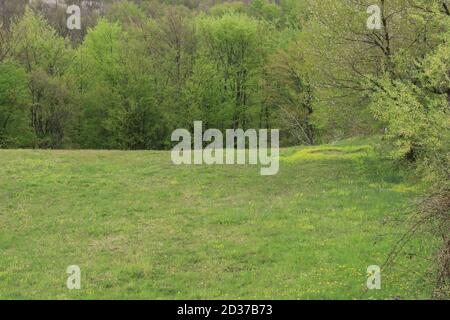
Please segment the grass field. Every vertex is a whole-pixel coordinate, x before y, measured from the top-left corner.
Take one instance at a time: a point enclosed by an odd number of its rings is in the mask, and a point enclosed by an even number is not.
[[[63,299],[117,298],[166,299],[246,298],[251,299],[308,299],[429,298],[430,289],[422,278],[425,262],[412,254],[400,258],[398,264],[382,273],[382,289],[366,291],[366,267],[383,263],[392,245],[406,228],[403,222],[405,210],[418,195],[419,188],[415,182],[405,177],[373,148],[375,141],[349,141],[331,146],[282,149],[279,173],[275,176],[261,176],[257,166],[172,166],[169,152],[73,151],[0,150],[0,299],[52,298]],[[68,265],[79,265],[82,273],[81,290],[67,290],[66,285]],[[418,239],[407,248],[408,252],[427,254],[433,247],[432,239]]]

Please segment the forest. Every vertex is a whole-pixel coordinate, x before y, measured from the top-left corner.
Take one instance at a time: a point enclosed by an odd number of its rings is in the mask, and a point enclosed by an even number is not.
[[[0,146],[6,148],[141,149],[166,149],[171,146],[170,133],[177,128],[192,128],[194,120],[202,120],[206,128],[278,128],[282,130],[283,145],[314,144],[339,140],[351,136],[387,132],[386,136],[395,142],[397,155],[413,159],[425,147],[438,148],[447,124],[445,115],[450,101],[450,90],[448,86],[448,4],[444,1],[380,1],[382,29],[366,29],[368,1],[332,1],[328,2],[285,0],[278,3],[262,0],[247,3],[212,1],[125,1],[81,2],[81,30],[69,30],[65,24],[69,16],[63,1],[3,1],[0,7],[2,20],[0,51],[1,73],[1,91]]]
[[[202,121],[204,129],[279,129],[281,147],[328,145],[357,137],[380,137],[380,151],[394,165],[413,174],[426,187],[422,199],[415,208],[418,213],[414,224],[394,250],[399,250],[424,224],[439,239],[441,251],[431,258],[439,264],[436,295],[447,296],[450,280],[450,1],[444,0],[260,0],[235,1],[215,0],[122,0],[118,1],[42,0],[0,0],[0,149],[97,150],[170,150],[173,146],[170,133],[179,128],[193,129],[194,121]],[[81,29],[68,29],[68,5],[80,6]]]

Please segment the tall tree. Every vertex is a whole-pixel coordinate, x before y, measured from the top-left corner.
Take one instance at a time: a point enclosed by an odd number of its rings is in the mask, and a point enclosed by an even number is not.
[[[31,125],[40,142],[40,147],[61,147],[65,134],[65,130],[71,115],[68,90],[62,77],[66,71],[71,60],[71,52],[63,38],[59,37],[42,16],[27,8],[23,17],[12,26],[12,38],[11,43],[13,56],[28,72],[28,86],[31,94],[30,117]]]
[[[226,14],[220,17],[202,17],[198,23],[201,45],[201,54],[214,65],[214,67],[221,76],[222,85],[225,91],[232,97],[232,128],[248,128],[252,123],[253,114],[257,113],[258,93],[259,80],[269,49],[268,35],[270,31],[267,25],[255,19],[243,14]]]

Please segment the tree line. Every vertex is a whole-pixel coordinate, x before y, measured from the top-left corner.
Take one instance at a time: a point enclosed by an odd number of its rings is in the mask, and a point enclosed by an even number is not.
[[[295,37],[301,26],[298,17],[300,5],[295,1],[286,1],[279,5],[262,0],[249,3],[228,3],[204,7],[166,4],[162,2],[149,1],[138,4],[127,1],[113,2],[83,10],[83,27],[80,31],[64,28],[65,9],[36,1],[33,6],[25,6],[19,15],[10,17],[2,30],[1,55],[2,83],[1,90],[0,146],[7,147],[125,149],[164,149],[170,147],[170,133],[177,128],[191,128],[194,120],[201,120],[209,128],[255,128],[288,127],[294,119],[306,134],[294,136],[286,132],[285,143],[314,143],[312,124],[309,119],[311,100],[307,83],[298,74],[287,82],[280,78],[283,66],[277,65],[277,54]],[[283,90],[292,91],[293,105],[286,105],[286,110],[280,113],[276,104],[284,104]],[[287,122],[283,125],[283,112],[288,112]]]

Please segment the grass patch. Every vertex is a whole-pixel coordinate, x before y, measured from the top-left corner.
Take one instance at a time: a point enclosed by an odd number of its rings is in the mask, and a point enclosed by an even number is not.
[[[401,257],[395,268],[382,274],[382,290],[365,291],[366,270],[369,265],[381,265],[393,243],[406,228],[401,222],[406,208],[420,191],[416,184],[403,176],[379,156],[371,144],[347,142],[330,146],[283,149],[280,156],[280,171],[277,176],[261,177],[257,166],[172,166],[169,152],[55,151],[2,150],[0,157],[0,299],[49,298],[66,299],[113,298],[162,299],[224,299],[231,298],[254,299],[289,299],[428,298],[431,290],[423,280],[427,262],[410,254]],[[80,265],[82,273],[82,289],[70,291],[65,286],[67,265]],[[417,239],[406,249],[425,255],[435,249],[429,239]]]

